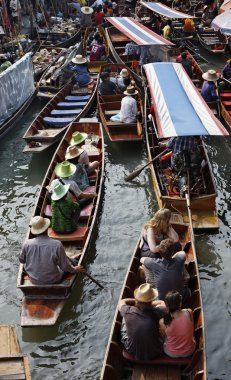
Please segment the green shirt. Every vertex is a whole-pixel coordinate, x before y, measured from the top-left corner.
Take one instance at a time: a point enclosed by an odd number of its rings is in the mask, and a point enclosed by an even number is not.
[[[55,232],[60,233],[70,233],[76,230],[77,226],[77,224],[74,219],[73,217],[74,211],[78,209],[79,208],[79,204],[69,199],[64,198],[57,201],[52,201],[51,205],[52,207],[52,214],[51,227]]]

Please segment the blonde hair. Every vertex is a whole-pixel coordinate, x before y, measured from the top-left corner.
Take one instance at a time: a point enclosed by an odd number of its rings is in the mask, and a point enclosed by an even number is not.
[[[159,234],[166,233],[169,227],[169,223],[171,215],[171,211],[169,209],[163,208],[162,208],[155,213],[154,217],[149,220],[144,226],[144,230],[146,231],[150,228],[154,229],[157,234]]]

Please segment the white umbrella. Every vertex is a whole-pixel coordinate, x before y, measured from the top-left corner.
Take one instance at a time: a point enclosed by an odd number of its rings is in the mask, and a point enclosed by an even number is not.
[[[231,35],[231,10],[228,10],[223,13],[215,17],[213,21],[212,22],[212,27],[216,30],[220,30],[220,31],[222,34]]]

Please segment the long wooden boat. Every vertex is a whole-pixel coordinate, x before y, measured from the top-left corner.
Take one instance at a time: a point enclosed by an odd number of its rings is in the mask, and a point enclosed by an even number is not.
[[[102,123],[108,135],[110,140],[114,142],[135,141],[142,141],[142,122],[136,121],[138,122],[130,124],[119,122],[110,121],[110,117],[119,113],[121,101],[124,96],[123,94],[107,95],[100,95],[99,90],[97,93],[97,101],[98,109]],[[108,67],[111,69],[111,75],[116,76],[123,68],[127,68],[127,69],[130,74],[131,79],[133,79],[132,72],[123,64],[110,64],[112,63],[101,66],[101,71]],[[136,96],[138,110],[143,116],[143,108],[141,95],[139,92]]]
[[[39,34],[39,40],[42,47],[44,48],[52,46],[53,47],[68,47],[74,45],[77,41],[81,33],[81,29],[80,27],[76,27],[75,23],[71,20],[69,20],[64,24],[59,26],[55,25],[57,30],[47,30],[47,28],[38,30]]]
[[[104,61],[94,61],[100,64],[105,64],[105,60],[106,62],[108,60],[110,51],[107,37],[105,31],[105,30],[103,27],[99,26],[98,28],[92,27],[90,27],[86,28],[84,35],[83,42],[83,47],[82,45],[83,52],[83,56],[86,57],[90,62],[90,47],[89,45],[90,41],[90,37],[92,37],[96,31],[98,32],[103,39],[103,41],[105,48],[106,55]]]
[[[96,146],[90,145],[83,145],[83,149],[87,149],[90,161],[98,160],[101,163],[99,169],[89,177],[91,186],[84,191],[88,196],[92,196],[92,203],[82,210],[79,225],[76,231],[70,234],[56,234],[51,228],[48,231],[49,236],[55,239],[61,240],[67,253],[70,257],[77,253],[81,253],[79,264],[84,264],[86,260],[87,250],[92,233],[97,213],[102,189],[104,166],[104,142],[101,124],[93,119],[82,119],[82,121],[72,123],[68,129],[52,159],[51,163],[45,176],[37,202],[32,216],[40,215],[47,217],[51,217],[51,209],[49,205],[47,187],[55,177],[54,171],[56,164],[65,160],[65,154],[66,150],[69,145],[73,132],[77,131],[81,132],[85,132],[92,136],[93,133]],[[77,281],[80,281],[80,274],[67,274],[59,284],[45,285],[33,285],[26,274],[23,269],[23,265],[20,265],[17,283],[17,287],[22,291],[24,295],[22,303],[21,326],[50,326],[55,324],[71,292],[72,288]],[[28,240],[33,237],[29,230],[27,236]]]
[[[136,361],[122,348],[120,331],[121,329],[122,318],[117,308],[113,322],[105,355],[100,380],[115,380],[138,379],[153,380],[178,379],[176,380],[185,379],[184,375],[187,374],[187,380],[206,380],[207,376],[205,346],[205,339],[203,309],[201,294],[200,279],[193,236],[188,225],[185,224],[178,214],[172,214],[172,224],[174,229],[178,232],[182,246],[188,241],[192,242],[189,252],[187,254],[186,269],[190,277],[188,286],[191,291],[191,295],[188,306],[193,310],[194,326],[194,334],[196,342],[196,348],[194,354],[189,358],[171,358],[166,355],[146,362]],[[134,298],[134,290],[143,282],[139,275],[140,259],[140,239],[135,248],[123,285],[120,297],[120,300],[126,298]]]
[[[211,28],[203,28],[203,30],[198,29],[197,33],[198,39],[202,47],[203,47],[208,51],[214,54],[219,54],[224,53],[228,42],[226,36],[215,30]]]
[[[219,91],[221,110],[221,114],[223,118],[229,127],[231,128],[231,89],[227,89],[225,90],[221,90]]]
[[[22,354],[17,337],[16,332],[16,327],[12,325],[0,325],[0,338],[1,342],[0,349],[0,379],[7,380],[19,379],[24,380],[31,380],[31,378],[28,359],[26,355]]]
[[[94,63],[89,62],[88,64],[91,75],[94,80],[93,84],[78,89],[73,83],[66,84],[48,103],[36,117],[22,138],[27,142],[23,152],[30,153],[38,153],[42,152],[53,144],[60,140],[70,124],[74,121],[78,121],[82,117],[84,117],[92,105],[94,100],[99,79],[99,72],[100,66]]]
[[[224,136],[228,134],[222,125],[215,117],[201,97],[197,90],[192,86],[191,82],[184,72],[182,66],[178,64],[158,64],[167,66],[159,68],[157,64],[145,65],[145,71],[148,70],[148,82],[152,81],[153,70],[157,69],[158,74],[161,71],[158,82],[160,87],[156,82],[152,84],[152,88],[147,87],[145,106],[145,134],[149,161],[153,160],[155,156],[163,151],[158,142],[171,136],[189,136],[191,135],[198,136],[198,148],[201,159],[194,163],[194,172],[190,169],[190,175],[191,209],[193,216],[193,227],[198,230],[213,230],[219,228],[219,222],[216,207],[216,202],[217,192],[214,178],[208,156],[201,135],[206,134],[222,135]],[[187,218],[187,211],[185,194],[183,190],[185,184],[187,188],[187,180],[184,176],[183,172],[174,173],[169,160],[166,165],[162,160],[156,160],[150,166],[152,180],[155,193],[159,207],[165,207],[169,208],[173,211],[178,211],[183,217],[186,222]],[[167,73],[172,73],[173,84],[172,90],[176,96],[182,96],[178,109],[175,105],[171,108],[171,102],[165,98],[166,93],[163,89],[162,84]],[[187,108],[187,115],[180,107],[187,102],[192,102],[196,108]],[[210,121],[214,128],[213,130],[206,129],[205,119]],[[195,120],[198,116],[199,111],[201,118],[198,125]],[[151,104],[149,99],[152,99],[152,116],[149,118]],[[188,120],[193,120],[198,129],[194,125],[188,124]],[[172,127],[173,134],[169,136],[169,132]],[[176,76],[174,76],[174,69],[178,70]],[[204,110],[198,109],[197,104]]]
[[[34,54],[32,58],[33,65],[34,69],[34,73],[35,81],[38,81],[41,77],[45,70],[53,64],[62,56],[66,50],[63,48],[58,48],[48,47],[45,49],[41,49]]]

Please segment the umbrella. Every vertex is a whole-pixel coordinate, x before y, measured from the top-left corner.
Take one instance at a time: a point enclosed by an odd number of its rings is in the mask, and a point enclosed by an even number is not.
[[[211,24],[214,29],[216,30],[220,30],[220,32],[227,35],[231,35],[231,10],[228,10],[223,13],[215,17]]]

